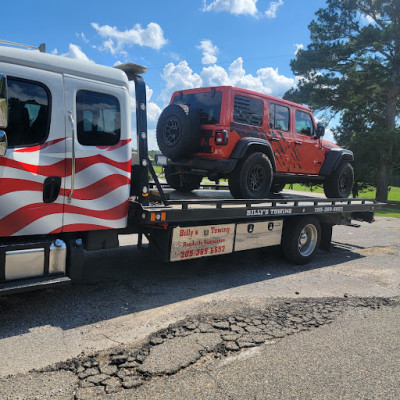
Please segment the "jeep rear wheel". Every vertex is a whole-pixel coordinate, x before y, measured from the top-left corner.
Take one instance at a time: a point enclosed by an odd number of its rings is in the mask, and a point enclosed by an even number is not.
[[[328,176],[324,182],[324,191],[327,198],[347,198],[351,194],[354,181],[354,172],[352,166],[348,162],[344,162],[339,165],[338,169]]]
[[[232,196],[236,198],[242,198],[259,199],[268,197],[268,194],[271,187],[273,172],[271,163],[268,157],[264,153],[256,152],[249,155],[238,163],[231,175],[229,179],[229,186]]]
[[[166,107],[161,114],[158,121],[156,131],[157,143],[162,153],[166,156],[172,159],[176,159],[193,153],[198,149],[200,142],[200,122],[198,113],[190,112],[189,107],[182,105],[173,104]]]
[[[189,173],[184,173],[178,170],[171,166],[164,167],[164,172],[166,180],[169,186],[178,191],[185,192],[190,192],[194,190],[199,188],[202,180],[202,176]]]

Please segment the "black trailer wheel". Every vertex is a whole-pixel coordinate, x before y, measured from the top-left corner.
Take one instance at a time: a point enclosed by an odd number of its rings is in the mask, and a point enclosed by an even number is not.
[[[229,186],[232,196],[236,198],[253,199],[267,198],[271,187],[273,172],[271,163],[268,157],[264,153],[258,152],[250,154],[239,162],[232,173],[229,179]]]
[[[328,176],[324,182],[324,192],[327,198],[347,198],[351,194],[354,181],[354,173],[353,168],[348,162],[343,162],[332,174]]]
[[[168,184],[170,186],[174,189],[181,192],[190,192],[194,190],[199,188],[202,180],[202,176],[184,172],[182,172],[171,166],[165,166],[164,171],[165,177]]]
[[[293,218],[293,217],[285,220],[282,236],[282,247],[285,257],[290,261],[297,264],[307,264],[314,256],[319,247],[321,236],[321,227],[317,218],[313,216],[303,216],[305,217]]]
[[[198,113],[194,112],[190,112],[189,107],[182,105],[171,104],[164,109],[160,116],[157,124],[156,133],[157,141],[159,148],[164,155],[172,159],[176,159],[193,153],[198,149],[200,142],[200,137],[201,133],[200,126],[200,121]]]

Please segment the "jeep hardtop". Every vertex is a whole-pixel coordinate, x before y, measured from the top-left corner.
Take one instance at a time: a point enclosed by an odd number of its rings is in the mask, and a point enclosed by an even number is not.
[[[353,169],[349,162],[353,161],[353,153],[323,139],[325,128],[316,122],[310,108],[278,98],[244,89],[227,86],[214,87],[189,89],[174,92],[169,105],[161,113],[157,126],[157,140],[160,150],[168,159],[164,161],[165,176],[168,184],[176,190],[190,191],[199,187],[204,176],[216,181],[222,178],[228,178],[230,190],[234,198],[266,198],[270,192],[280,192],[287,183],[323,183],[326,196],[330,198],[347,198],[351,193],[354,177]]]

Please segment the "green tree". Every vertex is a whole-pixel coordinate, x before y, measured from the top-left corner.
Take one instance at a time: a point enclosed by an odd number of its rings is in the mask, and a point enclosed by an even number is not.
[[[376,197],[378,201],[386,201],[388,192],[388,180],[391,170],[399,168],[400,162],[399,114],[400,106],[400,0],[327,0],[327,6],[317,11],[316,18],[309,25],[311,42],[306,49],[299,50],[291,65],[293,72],[300,77],[298,87],[287,92],[284,98],[307,104],[315,111],[325,110],[331,117],[339,112],[340,118],[339,125],[333,132],[339,144],[354,151],[356,160],[355,171],[357,181],[375,184],[377,188]]]

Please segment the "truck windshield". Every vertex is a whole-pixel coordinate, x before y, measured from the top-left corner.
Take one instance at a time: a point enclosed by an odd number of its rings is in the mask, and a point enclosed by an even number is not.
[[[177,95],[173,100],[173,104],[178,104],[187,105],[191,111],[196,111],[200,113],[200,124],[216,124],[220,122],[220,115],[222,96],[222,92],[205,92],[203,93],[198,93]]]

